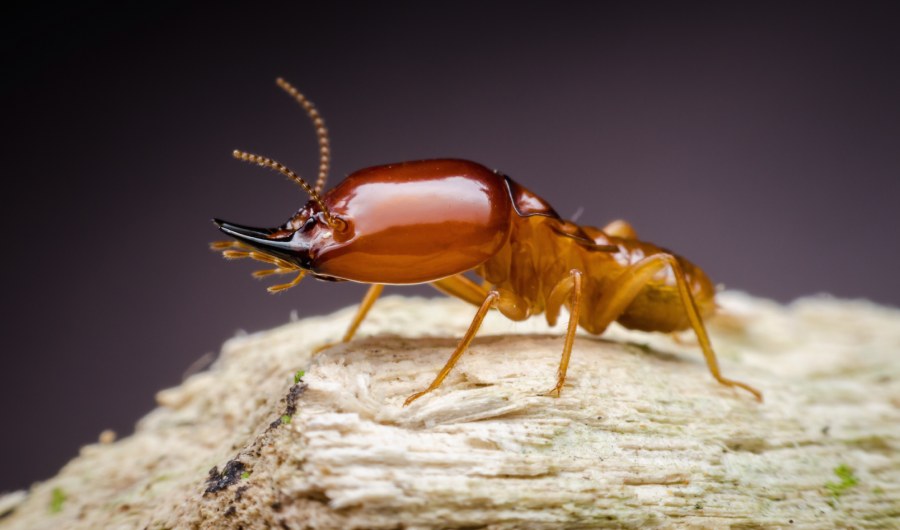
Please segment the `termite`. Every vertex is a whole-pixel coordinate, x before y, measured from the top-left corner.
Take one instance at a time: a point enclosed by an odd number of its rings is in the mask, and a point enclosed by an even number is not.
[[[549,203],[506,175],[474,162],[456,159],[421,160],[371,167],[354,172],[327,193],[323,192],[331,162],[327,128],[313,103],[280,77],[276,83],[303,107],[316,128],[320,154],[318,180],[313,187],[289,168],[272,159],[236,150],[233,157],[277,171],[300,185],[311,198],[302,208],[278,228],[260,229],[214,220],[219,229],[236,240],[212,243],[227,259],[252,258],[275,267],[253,273],[257,278],[274,274],[297,274],[289,283],[269,287],[269,292],[280,292],[295,286],[307,275],[326,281],[349,281],[371,284],[341,342],[349,342],[386,285],[426,284],[478,307],[469,328],[429,387],[406,398],[404,406],[438,388],[470,345],[488,311],[494,308],[511,320],[520,321],[543,312],[549,325],[554,326],[564,304],[570,314],[555,386],[544,394],[558,397],[562,391],[578,325],[591,334],[602,334],[614,320],[629,329],[662,332],[693,330],[713,378],[723,385],[742,388],[762,401],[762,394],[750,385],[722,376],[703,319],[715,310],[715,289],[704,271],[689,261],[658,246],[639,240],[630,223],[619,220],[597,229],[562,219]],[[471,273],[484,280],[480,285],[464,274]]]

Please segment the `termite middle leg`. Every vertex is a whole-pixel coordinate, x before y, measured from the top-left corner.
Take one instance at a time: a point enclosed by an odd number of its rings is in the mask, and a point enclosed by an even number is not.
[[[340,342],[327,343],[318,347],[312,351],[314,356],[324,350],[337,344],[350,342],[358,328],[367,315],[372,306],[383,290],[384,284],[372,284],[369,288],[361,303],[354,317]]]
[[[583,273],[576,269],[572,269],[568,276],[559,282],[552,290],[546,302],[545,313],[548,322],[551,326],[555,325],[562,305],[565,301],[566,297],[571,296],[570,303],[570,316],[562,355],[558,369],[556,386],[543,395],[559,397],[566,378],[566,374],[579,321],[581,300],[583,285]]]
[[[608,287],[602,299],[598,301],[597,307],[602,308],[592,324],[593,328],[602,330],[624,313],[635,298],[657,273],[666,267],[670,267],[674,274],[681,304],[700,345],[709,370],[714,378],[723,385],[742,388],[753,394],[758,400],[762,401],[762,394],[756,389],[744,383],[726,378],[721,375],[716,356],[684,274],[683,270],[674,256],[660,253],[649,256],[630,266]]]
[[[486,315],[491,308],[496,307],[506,316],[514,320],[524,320],[530,315],[530,305],[524,300],[510,292],[495,289],[487,292],[467,331],[444,366],[432,382],[427,388],[408,397],[404,403],[404,407],[425,394],[438,388],[451,371],[466,350],[478,331]]]

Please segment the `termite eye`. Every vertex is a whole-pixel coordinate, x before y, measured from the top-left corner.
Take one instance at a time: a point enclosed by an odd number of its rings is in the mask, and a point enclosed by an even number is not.
[[[354,229],[351,221],[337,217],[332,217],[332,233],[335,241],[339,243],[348,241],[354,237]]]
[[[314,216],[310,216],[304,223],[301,229],[304,231],[308,231],[312,229],[315,225],[316,224],[316,220]]]
[[[332,220],[332,226],[335,232],[346,232],[348,228],[346,221],[335,216]]]

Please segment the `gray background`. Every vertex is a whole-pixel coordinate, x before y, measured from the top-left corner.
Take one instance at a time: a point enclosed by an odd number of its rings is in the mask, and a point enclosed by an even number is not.
[[[49,476],[105,427],[127,434],[136,419],[152,407],[155,390],[177,384],[187,366],[239,329],[258,330],[284,323],[293,309],[304,315],[325,313],[359,300],[365,287],[310,282],[277,297],[247,275],[255,267],[225,263],[205,245],[218,237],[209,220],[213,216],[260,226],[278,225],[306,200],[301,191],[279,176],[230,160],[230,150],[240,148],[275,157],[310,178],[315,172],[316,144],[305,115],[272,84],[278,74],[292,81],[318,104],[333,134],[334,182],[355,169],[388,162],[439,156],[465,157],[502,170],[549,200],[564,216],[584,207],[581,223],[600,225],[618,216],[633,221],[641,235],[693,259],[724,285],[784,301],[817,292],[900,305],[897,275],[900,186],[900,32],[896,3],[672,3],[545,4],[515,3],[268,4],[264,7],[189,7],[163,2],[133,13],[102,3],[83,2],[65,12],[23,7],[4,15],[3,28],[3,316],[3,418],[1,491]]]

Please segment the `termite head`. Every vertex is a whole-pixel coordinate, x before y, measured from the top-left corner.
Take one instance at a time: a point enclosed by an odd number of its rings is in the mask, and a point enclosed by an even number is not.
[[[374,167],[355,172],[328,193],[323,193],[330,162],[329,140],[323,121],[312,103],[285,81],[278,79],[277,84],[303,107],[315,127],[319,142],[320,162],[317,183],[312,187],[293,171],[272,159],[234,150],[234,158],[278,171],[301,186],[309,197],[307,204],[280,227],[259,229],[215,220],[220,230],[236,240],[212,244],[229,259],[250,258],[270,264],[276,268],[254,272],[257,278],[274,274],[297,273],[291,283],[268,288],[272,293],[292,287],[308,273],[325,280],[346,280],[369,283],[407,284],[429,282],[472,269],[493,256],[508,239],[512,203],[530,204],[522,191],[502,176],[476,163],[460,160],[430,160]]]
[[[318,258],[333,248],[348,243],[353,237],[353,225],[345,220],[343,216],[335,215],[315,191],[311,200],[281,226],[274,228],[260,228],[250,227],[215,219],[215,223],[222,232],[236,240],[230,247],[239,247],[248,250],[248,257],[278,265],[279,273],[291,270],[310,272],[322,279],[344,279],[331,277],[317,271],[316,265]],[[226,254],[226,257],[245,257],[242,255]],[[218,246],[226,247],[224,243]]]
[[[245,256],[273,263],[282,270],[302,269],[321,279],[379,283],[405,284],[426,282],[457,274],[478,266],[496,253],[508,238],[511,210],[510,193],[503,177],[476,163],[460,160],[426,160],[374,167],[355,172],[324,196],[304,185],[311,197],[308,203],[280,227],[268,229],[253,228],[216,220],[219,229],[249,249]],[[234,156],[272,168],[299,180],[290,170],[271,160],[238,152]],[[232,252],[231,257],[246,257]]]

